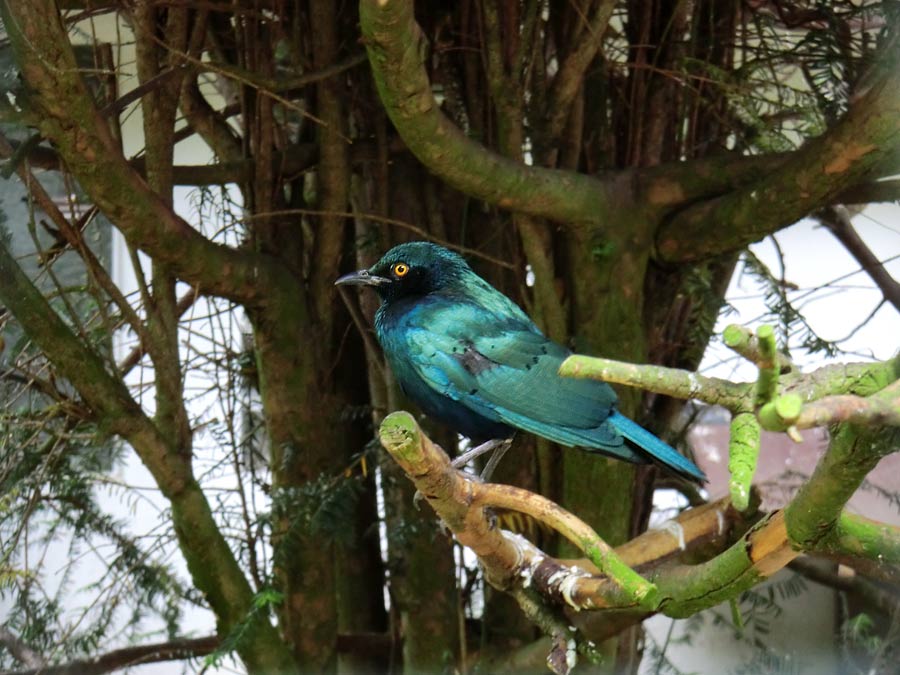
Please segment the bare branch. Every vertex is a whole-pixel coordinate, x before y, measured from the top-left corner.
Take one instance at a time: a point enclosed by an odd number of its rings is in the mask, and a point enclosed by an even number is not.
[[[819,219],[857,261],[881,291],[885,299],[893,305],[900,312],[900,282],[896,281],[887,271],[881,262],[865,243],[853,227],[849,214],[843,206],[839,205],[831,208],[825,209],[818,214]]]
[[[42,656],[35,651],[5,626],[0,626],[0,645],[3,645],[9,651],[12,656],[35,672],[41,669],[45,666],[45,662]]]
[[[604,34],[616,4],[613,0],[600,0],[587,26],[582,30],[579,38],[566,55],[550,87],[546,111],[547,115],[546,132],[548,140],[556,140],[563,130],[569,115],[572,103],[582,85],[585,73],[588,67],[600,48]]]
[[[6,675],[100,675],[122,669],[144,664],[195,658],[209,654],[221,643],[217,636],[211,635],[199,638],[181,638],[159,643],[135,646],[113,650],[89,659],[74,660],[63,664],[50,666],[42,664],[29,665],[29,669],[6,672]]]

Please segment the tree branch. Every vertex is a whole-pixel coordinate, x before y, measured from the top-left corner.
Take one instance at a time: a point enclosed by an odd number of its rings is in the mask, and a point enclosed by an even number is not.
[[[600,0],[589,22],[582,31],[578,40],[562,61],[550,87],[546,109],[546,132],[547,140],[552,142],[561,135],[571,111],[571,106],[583,83],[585,72],[600,48],[604,34],[616,4],[614,0]]]
[[[175,213],[126,162],[110,133],[106,121],[97,110],[78,69],[71,47],[52,0],[37,0],[25,3],[2,0],[0,10],[24,78],[29,88],[28,105],[39,114],[41,134],[54,142],[65,161],[93,200],[133,244],[142,249],[180,278],[208,293],[220,295],[248,305],[265,302],[267,290],[288,272],[276,260],[210,242]]]
[[[211,635],[199,638],[181,638],[159,643],[134,646],[113,650],[89,659],[80,659],[57,665],[31,665],[27,670],[8,671],[4,675],[100,675],[122,669],[144,664],[201,657],[213,652],[220,643],[218,636]]]
[[[569,525],[580,521],[555,505],[549,510],[544,499],[524,491],[474,482],[452,468],[446,455],[421,433],[413,418],[406,413],[394,413],[381,424],[382,444],[426,497],[437,513],[459,540],[478,555],[489,583],[502,590],[512,591],[533,586],[547,602],[580,610],[604,608],[626,608],[663,612],[671,616],[685,616],[733,597],[780,569],[797,555],[788,538],[783,511],[771,514],[721,554],[699,565],[678,565],[652,569],[650,574],[651,584],[623,566],[628,562],[603,550],[583,523],[575,527],[585,535],[574,534]],[[613,576],[591,574],[589,566],[557,560],[544,554],[523,538],[496,528],[484,504],[496,504],[525,511],[537,517],[549,516],[550,524],[566,531],[597,565]],[[569,524],[560,527],[561,518]]]
[[[223,161],[212,164],[185,165],[177,164],[172,167],[172,184],[192,186],[223,185],[230,183],[245,183],[252,178],[253,158],[237,158],[233,160]],[[283,151],[273,154],[273,171],[287,176],[294,176],[310,169],[318,162],[319,152],[318,145],[313,143],[298,143],[286,146]],[[42,144],[28,149],[25,159],[31,167],[51,171],[61,171],[64,167],[58,152]],[[362,143],[354,145],[353,162],[364,162],[370,159],[371,149]],[[141,176],[145,176],[145,157],[137,157],[127,161]],[[10,139],[9,145],[13,153],[17,153],[22,144]],[[12,155],[0,150],[0,158],[8,159]],[[212,145],[209,140],[204,135],[205,140]]]
[[[595,536],[576,518],[538,496],[514,488],[474,482],[452,468],[446,455],[421,433],[411,415],[396,412],[384,420],[381,429],[382,444],[406,472],[459,541],[477,553],[490,583],[505,591],[534,587],[547,602],[580,610],[604,608],[638,608],[648,612],[659,611],[680,618],[734,597],[785,566],[804,550],[832,551],[838,545],[829,528],[821,526],[835,507],[839,511],[871,464],[859,456],[851,457],[840,439],[831,447],[810,480],[785,510],[770,514],[727,549],[703,564],[654,567],[648,576],[653,585],[617,566],[637,562],[623,555],[641,549],[638,540],[620,549],[623,559],[585,545],[586,539],[595,543]],[[599,559],[611,576],[592,573],[595,568],[582,561],[560,561],[545,555],[522,537],[495,528],[485,506],[491,503],[526,512],[563,532],[591,554],[592,563]],[[895,528],[841,515],[836,537],[846,540],[848,527],[856,530],[853,536],[861,548],[874,550],[873,540],[877,540],[882,561],[895,562],[900,549]],[[874,455],[864,442],[853,450],[870,460]],[[888,536],[896,542],[893,546],[884,545]]]
[[[317,177],[317,206],[322,212],[316,232],[316,250],[310,275],[310,292],[316,312],[316,318],[328,332],[333,326],[334,297],[332,292],[335,261],[340,260],[340,252],[344,239],[346,219],[339,214],[346,210],[349,198],[350,182],[350,163],[349,144],[346,139],[345,121],[346,117],[341,89],[335,80],[321,80],[316,86],[316,112],[326,125],[319,130],[319,148],[320,156]],[[314,68],[319,71],[335,61],[340,47],[337,26],[337,11],[331,0],[310,0],[310,19],[316,27],[311,38]]]
[[[867,176],[869,172],[893,159],[900,145],[900,74],[894,66],[898,48],[894,45],[884,50],[885,67],[880,81],[853,105],[845,117],[835,126],[794,153],[776,169],[739,189],[684,209],[663,223],[657,235],[657,247],[661,259],[672,262],[687,262],[739,249],[780,228],[795,222],[817,208],[829,203],[842,191]]]
[[[675,211],[704,200],[721,197],[753,184],[779,169],[792,157],[793,153],[775,153],[747,156],[733,152],[627,170],[638,202],[652,210],[658,220],[673,215]],[[891,202],[900,200],[900,180],[874,180],[879,176],[891,176],[897,173],[900,163],[892,156],[882,166],[878,166],[872,175],[861,176],[858,182],[849,185],[832,197],[831,204],[854,204],[876,202]]]
[[[855,230],[846,209],[842,205],[825,209],[818,214],[819,221],[841,242],[848,252],[852,255],[881,291],[885,299],[893,305],[900,312],[900,282],[896,281],[887,271],[881,262],[869,248]]]
[[[830,569],[835,563],[807,556],[795,559],[789,566],[792,570],[815,582],[843,592],[857,594],[872,604],[888,617],[900,610],[900,596],[895,592],[880,586],[871,580],[860,574],[854,572],[849,575],[844,575]]]
[[[895,583],[900,579],[900,528],[876,521],[857,515],[844,512],[838,518],[830,537],[821,542],[819,551],[832,554],[847,554],[875,562],[880,568],[891,563],[894,567],[894,572],[890,576]]]
[[[771,408],[760,410],[760,419],[766,429],[774,431],[784,431],[790,428],[805,429],[846,422],[870,426],[889,426],[900,427],[900,379],[877,395],[865,397],[846,394],[842,395],[828,396],[805,405],[798,394],[789,394],[779,397]]]
[[[650,365],[641,365],[601,358],[575,354],[567,358],[560,367],[559,374],[566,377],[594,379],[636,387],[652,392],[684,399],[694,399],[713,405],[719,405],[735,413],[755,410],[756,383],[736,383],[718,378],[706,377],[686,370]],[[891,415],[889,408],[893,399],[894,388],[886,388],[900,378],[900,356],[885,362],[842,364],[827,366],[807,374],[800,374],[793,371],[783,376],[778,400],[790,396],[798,398],[804,403],[803,411],[804,419],[812,420],[823,416],[822,408],[833,408],[837,403],[827,401],[819,407],[810,407],[813,403],[832,394],[853,394],[853,400],[883,391],[884,399],[870,404],[864,414]],[[850,418],[851,412],[840,406],[845,417],[823,418],[823,424]],[[757,358],[756,350],[747,348],[747,357]],[[845,404],[852,399],[839,399]],[[853,409],[860,409],[857,401]]]
[[[121,436],[130,443],[171,505],[174,530],[196,587],[203,592],[218,620],[220,631],[227,631],[250,616],[252,636],[237,648],[248,667],[268,671],[293,672],[295,664],[267,617],[250,615],[253,597],[250,586],[214,519],[208,502],[192,473],[190,457],[182,454],[172,440],[164,436],[133,399],[123,381],[108,373],[101,358],[74,335],[20,268],[0,238],[0,302],[13,314],[27,334],[53,364],[58,372],[72,384],[91,409],[103,430]]]
[[[597,222],[610,212],[615,196],[612,187],[597,179],[573,172],[528,166],[493,152],[463,134],[440,110],[434,99],[424,66],[426,55],[425,39],[414,18],[412,0],[360,0],[361,26],[379,93],[388,114],[409,148],[428,169],[452,186],[474,197],[504,208],[563,222]]]
[[[13,657],[33,670],[29,672],[36,672],[42,670],[45,666],[45,662],[41,655],[35,651],[5,626],[0,626],[0,645],[3,645]]]
[[[559,370],[560,376],[587,379],[594,379],[637,387],[644,390],[684,399],[696,399],[712,405],[720,405],[732,411],[747,410],[747,397],[752,393],[754,385],[750,383],[734,383],[724,379],[707,377],[680,369],[651,365],[639,365],[608,359],[573,354],[565,360]]]
[[[723,341],[725,345],[749,361],[761,367],[766,359],[761,350],[762,341],[747,328],[734,324],[730,324],[723,333]],[[774,357],[777,362],[779,374],[785,374],[793,370],[793,365],[789,357],[780,351],[776,351]]]

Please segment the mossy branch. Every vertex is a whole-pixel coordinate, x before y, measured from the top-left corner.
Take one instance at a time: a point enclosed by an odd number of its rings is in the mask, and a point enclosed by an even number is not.
[[[900,426],[900,380],[876,394],[866,397],[848,394],[825,397],[804,406],[799,394],[789,393],[775,399],[770,406],[765,406],[760,412],[760,421],[767,430],[784,431],[793,427],[797,429],[805,429],[846,422],[868,426]]]
[[[385,109],[407,146],[428,169],[455,188],[473,197],[504,208],[565,223],[596,222],[610,212],[615,196],[611,185],[596,178],[573,172],[529,166],[491,151],[466,135],[443,114],[434,98],[425,67],[427,52],[426,39],[414,19],[414,0],[360,0],[360,23],[376,84]]]
[[[752,384],[734,383],[723,379],[707,377],[684,370],[653,365],[638,365],[609,359],[579,355],[572,355],[564,361],[559,370],[559,374],[566,377],[601,380],[612,383],[623,384],[683,399],[696,399],[712,405],[720,405],[732,411],[748,410],[748,397],[752,390]]]
[[[777,348],[774,330],[771,325],[761,325],[757,332],[758,360],[756,361],[759,371],[756,387],[756,393],[755,408],[760,407],[768,403],[776,396],[778,389],[778,381],[780,370],[777,363]]]
[[[759,422],[753,414],[748,412],[742,412],[733,416],[730,427],[729,448],[729,469],[730,475],[729,490],[732,502],[739,511],[745,510],[749,502],[750,490],[757,463],[760,447],[760,437],[761,431]]]
[[[780,570],[803,551],[850,554],[866,557],[884,565],[900,560],[900,529],[841,513],[844,504],[870,465],[848,456],[846,447],[839,442],[787,509],[770,514],[722,551],[723,538],[718,543],[716,556],[699,564],[656,565],[676,548],[684,550],[709,535],[709,517],[714,515],[720,535],[741,520],[737,512],[722,502],[686,513],[662,531],[650,532],[613,551],[606,548],[578,518],[537,495],[505,486],[482,484],[453,469],[446,454],[426,437],[408,413],[398,412],[386,418],[381,427],[381,441],[453,533],[479,556],[489,583],[522,599],[524,590],[531,587],[539,593],[543,613],[554,606],[569,607],[577,611],[607,608],[625,608],[683,617],[732,598]],[[487,506],[519,510],[563,532],[584,547],[591,560],[563,561],[546,555],[522,537],[496,528]],[[651,567],[648,575],[638,575],[630,566],[637,564]],[[846,472],[856,472],[849,481],[834,480],[836,475],[846,477]],[[690,531],[689,540],[672,544]],[[832,523],[823,527],[823,515]]]
[[[559,372],[563,376],[595,379],[638,387],[645,390],[685,399],[690,398],[728,408],[733,414],[729,446],[730,492],[735,509],[745,509],[760,449],[760,430],[785,431],[795,440],[799,440],[799,429],[849,422],[870,427],[899,425],[900,413],[900,357],[880,363],[828,366],[808,374],[801,374],[793,370],[790,361],[777,350],[773,329],[763,325],[755,336],[744,328],[730,325],[725,332],[726,344],[759,367],[757,383],[735,383],[682,370],[651,365],[639,365],[580,355],[572,355],[561,366]]]
[[[874,521],[859,515],[844,512],[840,515],[829,536],[819,544],[818,550],[824,553],[846,554],[870,560],[880,565],[894,565],[900,573],[900,528],[885,523]]]
[[[492,518],[486,509],[498,507],[527,514],[553,528],[581,549],[590,561],[620,588],[630,606],[653,606],[655,588],[625,564],[607,544],[585,523],[544,497],[512,486],[478,483],[453,469],[446,454],[423,434],[409,413],[397,412],[388,416],[381,424],[380,437],[382,444],[409,476],[437,513],[462,543],[470,547],[485,562],[487,575],[502,587],[509,586],[527,556],[520,543],[492,527]]]
[[[900,71],[895,67],[900,41],[890,39],[880,52],[882,59],[872,85],[863,96],[856,100],[842,120],[820,136],[808,142],[779,165],[758,178],[715,198],[700,201],[664,221],[658,233],[657,244],[660,257],[669,262],[688,262],[739,249],[798,220],[833,200],[842,191],[888,165],[900,146]],[[729,223],[727,230],[722,230],[721,223]]]
[[[534,587],[548,605],[567,606],[579,611],[603,608],[624,608],[663,612],[672,616],[685,616],[733,597],[787,565],[802,549],[788,534],[787,515],[781,511],[769,515],[715,557],[698,565],[676,565],[652,570],[648,578],[635,572],[630,565],[658,563],[662,556],[643,560],[639,551],[650,541],[683,536],[692,516],[687,514],[665,531],[647,534],[614,551],[605,546],[588,526],[547,499],[520,489],[478,482],[452,468],[448,456],[424,435],[410,414],[399,412],[386,417],[380,429],[381,442],[457,538],[479,556],[489,582],[499,589],[518,592],[527,587]],[[497,529],[487,507],[493,506],[524,512],[565,534],[586,551],[589,561],[561,561],[544,554],[523,537]],[[713,510],[720,532],[741,516],[720,502]],[[679,549],[686,549],[686,542],[679,541]],[[798,508],[807,508],[801,499]]]
[[[749,361],[758,365],[774,359],[781,374],[793,371],[793,364],[788,356],[776,349],[773,356],[771,351],[764,357],[760,338],[747,328],[731,323],[723,332],[722,337],[725,345]],[[775,345],[767,345],[766,349],[769,349]]]
[[[730,491],[735,509],[745,508],[759,451],[761,428],[797,434],[798,429],[839,424],[825,455],[784,513],[785,539],[793,550],[872,555],[872,551],[884,548],[887,553],[877,553],[879,561],[892,560],[898,538],[895,529],[883,524],[864,525],[842,512],[847,501],[884,454],[896,450],[900,435],[900,357],[881,363],[831,365],[809,374],[786,372],[789,364],[781,360],[775,347],[774,333],[763,327],[754,340],[747,330],[730,327],[727,342],[740,353],[755,362],[761,370],[757,383],[733,384],[674,369],[636,365],[576,355],[569,358],[559,370],[562,375],[588,377],[637,386],[660,393],[725,405],[733,412],[729,447]]]

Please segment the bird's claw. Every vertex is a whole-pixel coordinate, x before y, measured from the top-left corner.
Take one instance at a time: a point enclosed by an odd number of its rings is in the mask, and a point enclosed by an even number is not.
[[[481,476],[483,480],[487,479],[493,471],[497,464],[511,445],[513,438],[505,439],[493,439],[488,441],[468,450],[451,461],[453,468],[458,469],[464,466],[474,459],[489,452],[493,452],[493,454],[486,464]]]

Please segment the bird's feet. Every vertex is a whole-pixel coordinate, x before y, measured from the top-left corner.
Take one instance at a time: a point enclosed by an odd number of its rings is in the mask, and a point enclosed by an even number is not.
[[[451,464],[454,468],[458,469],[464,466],[473,459],[489,452],[493,452],[492,456],[488,460],[480,476],[481,480],[488,481],[497,465],[512,444],[512,438],[505,439],[493,439],[479,445],[465,452],[454,459]]]
[[[493,452],[479,476],[468,475],[470,478],[487,482],[501,459],[512,444],[513,438],[494,439],[481,444],[456,457],[451,463],[452,468],[459,470],[473,459],[489,452]],[[417,490],[413,498],[414,507],[418,510],[422,501],[426,497]]]

